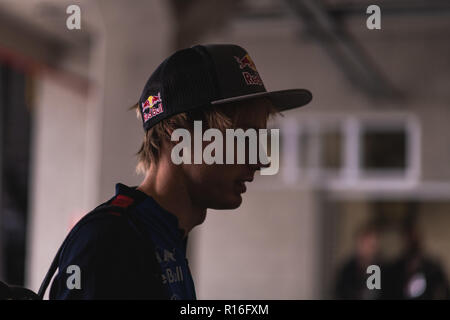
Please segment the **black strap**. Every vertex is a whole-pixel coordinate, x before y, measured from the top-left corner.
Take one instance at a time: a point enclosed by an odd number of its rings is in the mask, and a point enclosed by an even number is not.
[[[60,256],[61,251],[64,244],[64,243],[62,244],[58,250],[46,275],[40,287],[38,292],[38,296],[40,300],[43,300],[46,290],[50,283],[51,279],[56,271],[58,267]]]

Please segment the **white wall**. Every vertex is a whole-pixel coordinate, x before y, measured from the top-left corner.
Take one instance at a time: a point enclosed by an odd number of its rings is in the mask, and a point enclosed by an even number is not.
[[[44,275],[50,264],[52,259],[70,226],[71,219],[81,215],[88,207],[82,192],[84,185],[84,177],[82,173],[85,169],[85,140],[86,128],[85,121],[87,97],[80,95],[61,83],[56,79],[44,75],[37,81],[39,94],[36,99],[34,124],[32,136],[33,141],[31,199],[31,213],[29,222],[28,245],[28,274],[26,282],[34,289],[38,289]]]
[[[97,6],[84,6],[82,10],[90,10],[89,17],[95,20],[96,29],[92,34],[93,43],[90,48],[88,65],[73,66],[73,59],[68,55],[61,65],[66,64],[79,71],[84,77],[90,79],[88,93],[81,94],[55,76],[43,72],[37,79],[35,126],[33,136],[34,146],[32,164],[33,169],[28,246],[27,286],[37,290],[57,250],[73,222],[102,202],[114,195],[115,183],[120,182],[132,185],[141,180],[134,172],[136,161],[135,154],[140,146],[144,131],[134,112],[126,110],[138,100],[145,82],[156,67],[168,53],[171,28],[169,24],[168,9],[164,1],[156,0],[150,1],[133,1],[133,7],[123,1],[99,1]],[[157,30],[149,39],[151,35],[142,34],[143,30]]]
[[[194,275],[198,298],[203,299],[311,299],[318,298],[316,285],[317,277],[317,234],[315,230],[317,226],[316,206],[313,196],[307,190],[286,189],[281,192],[260,189],[250,185],[247,192],[243,196],[243,203],[239,209],[232,211],[224,211],[210,210],[205,223],[194,231],[195,246],[191,250],[194,259],[193,263]]]

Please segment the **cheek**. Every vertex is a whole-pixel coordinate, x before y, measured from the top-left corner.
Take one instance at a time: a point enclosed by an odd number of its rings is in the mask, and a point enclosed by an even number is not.
[[[217,164],[215,165],[199,165],[191,170],[190,177],[190,182],[192,189],[197,193],[215,198],[219,196],[222,197],[230,193],[234,193],[235,181],[239,175],[239,167],[235,165],[221,165]]]
[[[240,169],[234,165],[200,165],[195,168],[191,168],[187,173],[189,182],[188,185],[192,198],[199,204],[208,208],[217,209],[233,209],[239,207],[242,201],[242,198],[238,189],[237,191],[236,188],[235,181]]]
[[[220,165],[210,165],[206,168],[204,178],[208,183],[211,187],[211,185],[217,188],[229,187],[234,179],[235,175],[235,168],[230,165]]]
[[[232,170],[225,165],[212,165],[202,164],[200,165],[186,165],[185,171],[192,185],[197,189],[199,188],[208,190],[220,187],[228,182],[232,176]]]

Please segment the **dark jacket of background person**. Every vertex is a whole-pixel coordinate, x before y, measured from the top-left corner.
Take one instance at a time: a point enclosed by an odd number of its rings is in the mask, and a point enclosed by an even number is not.
[[[367,285],[367,279],[372,275],[367,273],[368,266],[373,265],[380,266],[381,271],[383,269],[380,265],[378,257],[378,234],[376,228],[372,225],[368,224],[361,227],[358,231],[355,238],[355,249],[353,254],[343,265],[338,271],[336,280],[334,296],[338,299],[355,299],[359,300],[374,299],[378,299],[380,295],[380,289],[369,289]],[[381,276],[381,282],[384,277]]]
[[[362,265],[356,256],[352,256],[341,268],[338,272],[334,294],[336,299],[368,300],[372,300],[379,299],[381,295],[381,291],[377,289],[369,289],[367,286],[367,279],[371,276],[367,272],[367,268],[370,264]],[[375,261],[371,264],[381,265]],[[381,288],[383,288],[383,284],[381,284]],[[383,267],[379,267],[383,270]],[[382,275],[380,279],[383,279]]]
[[[383,292],[383,299],[412,299],[419,300],[442,299],[450,299],[449,287],[447,278],[440,263],[433,259],[427,256],[422,251],[413,250],[406,253],[388,267],[385,278]]]

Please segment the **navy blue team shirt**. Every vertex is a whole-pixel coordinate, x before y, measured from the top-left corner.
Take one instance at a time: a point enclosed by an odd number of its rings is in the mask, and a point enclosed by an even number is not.
[[[133,215],[135,222],[139,224],[139,230],[135,228],[134,224],[117,212],[104,212],[97,214],[78,229],[64,246],[59,262],[59,270],[52,284],[49,299],[176,299],[191,300],[196,299],[195,288],[186,256],[187,238],[179,227],[177,217],[159,206],[155,200],[133,187],[118,183],[116,187],[116,195],[107,202],[116,205],[125,206],[133,202],[128,213]],[[73,269],[67,268],[72,265],[79,266],[81,288],[68,287],[67,282],[73,283]],[[150,241],[152,246],[145,245]]]

